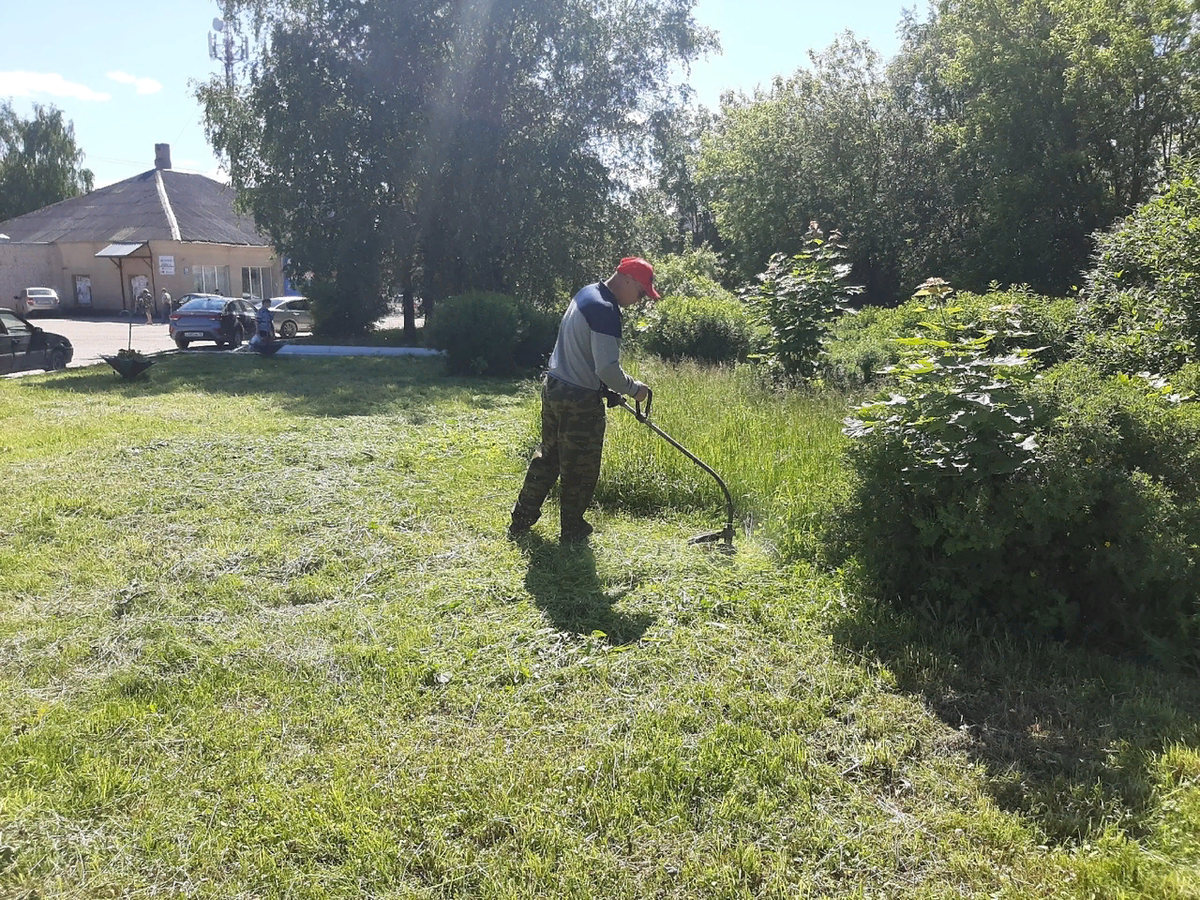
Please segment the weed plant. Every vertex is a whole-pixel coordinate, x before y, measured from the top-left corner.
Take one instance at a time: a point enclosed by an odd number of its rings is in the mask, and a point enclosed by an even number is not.
[[[0,381],[0,452],[6,499],[0,522],[0,897],[511,898],[1197,897],[1200,880],[1200,692],[1194,682],[1053,646],[1011,644],[895,614],[803,563],[781,565],[752,531],[732,558],[687,547],[685,537],[714,519],[713,488],[630,417],[614,413],[592,546],[561,548],[543,523],[519,546],[502,533],[523,472],[537,400],[526,382],[445,378],[438,363],[390,358],[266,359],[237,354],[192,354],[165,359],[136,384],[95,367]],[[759,393],[742,372],[644,366],[642,373],[658,390],[657,419],[733,479],[748,522],[753,498],[818,514],[820,494],[838,491],[838,403]]]

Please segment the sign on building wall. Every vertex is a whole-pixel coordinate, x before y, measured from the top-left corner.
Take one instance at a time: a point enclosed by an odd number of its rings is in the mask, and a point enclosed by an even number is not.
[[[158,260],[159,275],[175,275],[175,257],[172,255],[159,255]]]

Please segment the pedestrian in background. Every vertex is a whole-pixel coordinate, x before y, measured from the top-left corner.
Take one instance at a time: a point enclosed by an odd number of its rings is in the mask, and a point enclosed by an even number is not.
[[[146,324],[153,324],[152,320],[153,306],[153,297],[148,288],[143,288],[138,297],[138,311],[144,311],[146,318]]]
[[[161,296],[161,300],[163,319],[164,323],[168,323],[170,315],[172,311],[172,298],[170,293],[164,288]]]

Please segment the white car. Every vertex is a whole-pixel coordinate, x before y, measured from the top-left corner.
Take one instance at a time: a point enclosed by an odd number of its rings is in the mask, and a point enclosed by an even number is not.
[[[15,302],[14,311],[19,315],[27,317],[34,312],[53,313],[59,310],[59,298],[57,293],[54,289],[45,287],[27,287],[13,298]]]
[[[285,339],[291,339],[300,331],[312,332],[313,320],[308,299],[301,296],[271,298],[269,302],[274,326],[280,336]]]

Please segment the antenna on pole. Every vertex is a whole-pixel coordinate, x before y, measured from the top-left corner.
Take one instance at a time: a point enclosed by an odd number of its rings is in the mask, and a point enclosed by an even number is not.
[[[242,38],[239,42],[235,32],[234,23],[229,23],[217,16],[212,22],[212,29],[208,37],[210,59],[224,62],[227,88],[232,89],[234,83],[233,68],[234,62],[244,62],[249,56],[248,39]]]

